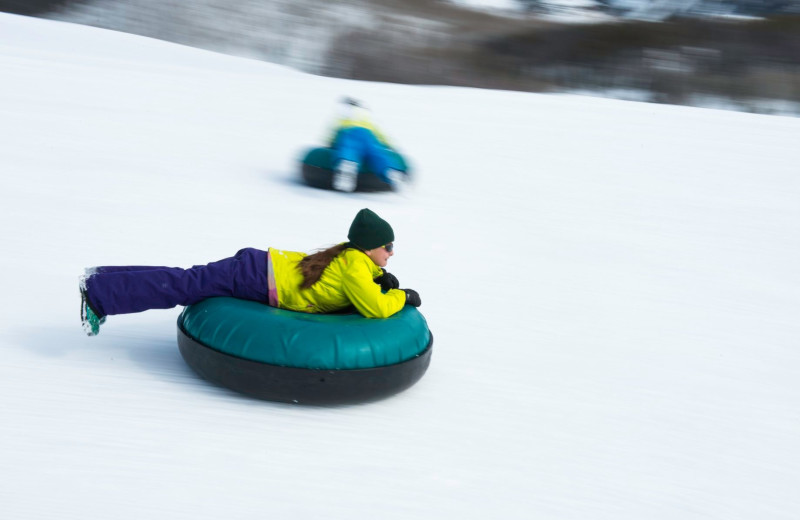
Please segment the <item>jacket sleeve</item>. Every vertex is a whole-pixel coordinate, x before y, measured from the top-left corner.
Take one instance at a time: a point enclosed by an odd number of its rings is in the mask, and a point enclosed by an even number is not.
[[[401,310],[405,304],[405,293],[398,289],[391,289],[384,294],[381,290],[380,286],[373,281],[375,274],[366,262],[354,262],[343,274],[342,282],[344,294],[362,315],[368,318],[386,318]]]

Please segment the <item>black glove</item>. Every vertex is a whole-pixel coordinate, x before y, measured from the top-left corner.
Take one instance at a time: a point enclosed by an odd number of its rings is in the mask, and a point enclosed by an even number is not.
[[[406,296],[406,304],[410,305],[414,307],[419,307],[421,304],[421,299],[419,295],[415,290],[411,289],[400,289],[405,292]]]
[[[373,280],[377,283],[381,285],[382,290],[387,291],[391,289],[395,289],[399,288],[399,282],[397,278],[386,270],[382,268],[383,274]]]

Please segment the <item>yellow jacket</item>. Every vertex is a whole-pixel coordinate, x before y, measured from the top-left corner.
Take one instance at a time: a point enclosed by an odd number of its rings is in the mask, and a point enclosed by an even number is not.
[[[374,279],[382,274],[382,270],[365,254],[361,250],[351,248],[338,255],[324,271],[320,279],[309,289],[300,289],[303,277],[298,265],[307,253],[279,250],[271,248],[268,250],[270,299],[270,305],[289,310],[312,313],[325,313],[339,311],[352,305],[363,315],[368,318],[386,318],[401,310],[404,306],[406,297],[404,291],[397,289],[391,289],[384,294]]]
[[[370,120],[366,118],[342,118],[335,124],[328,141],[328,146],[333,146],[340,131],[345,129],[357,127],[364,128],[372,132],[380,143],[387,148],[391,148],[391,145],[388,140]]]

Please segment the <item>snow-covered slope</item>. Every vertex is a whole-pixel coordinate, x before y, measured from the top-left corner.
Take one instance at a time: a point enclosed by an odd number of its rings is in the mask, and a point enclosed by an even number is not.
[[[3,518],[149,518],[514,519],[795,519],[800,513],[800,415],[800,271],[800,179],[797,174],[799,119],[564,96],[362,83],[310,76],[280,67],[97,29],[0,14],[0,144],[4,165],[0,183],[0,283],[4,289],[0,329],[0,506]],[[406,392],[378,403],[338,408],[310,408],[253,401],[203,382],[183,364],[175,344],[177,309],[110,317],[97,338],[84,337],[79,325],[78,275],[89,265],[154,263],[185,266],[222,258],[246,246],[309,250],[342,240],[355,211],[368,206],[392,222],[398,239],[389,269],[423,296],[422,310],[436,338],[431,368],[421,381]],[[365,100],[416,167],[419,181],[410,194],[346,195],[307,188],[297,182],[297,155],[324,135],[336,100],[345,93]]]

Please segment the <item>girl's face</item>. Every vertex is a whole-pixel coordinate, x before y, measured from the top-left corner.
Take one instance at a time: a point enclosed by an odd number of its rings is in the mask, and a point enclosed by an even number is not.
[[[382,267],[386,266],[389,258],[393,255],[393,245],[392,243],[369,250],[366,250],[365,253],[377,266]]]

